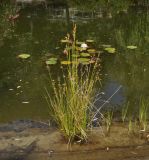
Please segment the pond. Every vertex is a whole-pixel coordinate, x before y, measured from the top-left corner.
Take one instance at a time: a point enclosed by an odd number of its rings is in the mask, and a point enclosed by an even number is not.
[[[81,42],[85,39],[93,39],[95,42],[95,47],[99,50],[101,49],[101,45],[110,45],[116,49],[115,54],[101,53],[101,82],[102,86],[99,86],[99,90],[102,94],[102,100],[108,103],[108,106],[113,107],[117,110],[126,103],[129,102],[132,113],[135,112],[141,96],[146,97],[149,95],[149,26],[149,11],[145,9],[138,9],[131,7],[126,10],[105,14],[103,9],[97,12],[85,11],[84,12],[79,8],[73,8],[69,9],[70,12],[68,16],[66,9],[62,7],[45,9],[34,7],[25,7],[20,10],[18,19],[13,23],[4,18],[6,14],[1,9],[0,32],[0,111],[0,123],[21,119],[48,120],[49,116],[49,110],[45,98],[45,86],[51,85],[48,82],[48,74],[45,63],[46,56],[50,55],[59,57],[62,53],[63,46],[59,41],[71,30],[73,22],[77,24],[78,38]],[[17,59],[17,56],[22,53],[27,53],[31,55],[30,59],[24,60]],[[58,68],[52,66],[53,72],[56,75],[60,74]],[[98,102],[97,106],[102,105],[102,102]],[[126,46],[132,46],[129,48]]]

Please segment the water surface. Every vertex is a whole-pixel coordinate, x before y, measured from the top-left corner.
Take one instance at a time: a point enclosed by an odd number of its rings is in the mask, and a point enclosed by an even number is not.
[[[48,107],[44,96],[45,92],[44,87],[48,85],[48,75],[44,61],[47,53],[51,55],[55,55],[59,56],[62,52],[63,45],[59,42],[72,27],[72,23],[77,23],[78,38],[81,42],[85,39],[94,39],[96,48],[100,50],[102,44],[109,44],[116,49],[116,53],[112,54],[102,53],[101,60],[102,87],[101,91],[106,92],[102,99],[106,100],[114,93],[119,86],[123,86],[109,101],[110,106],[115,107],[121,107],[125,102],[130,101],[131,106],[131,110],[136,111],[140,97],[142,96],[147,97],[149,94],[149,31],[149,11],[147,10],[130,8],[126,11],[118,12],[112,12],[106,15],[102,12],[94,13],[87,11],[82,13],[81,11],[73,12],[68,16],[66,13],[65,9],[61,8],[52,9],[48,8],[47,10],[38,8],[25,8],[20,11],[20,16],[14,24],[8,21],[6,21],[1,17],[0,25],[1,29],[0,36],[0,123],[20,119],[29,119],[44,120],[49,118]],[[31,54],[31,58],[25,61],[21,61],[16,56],[21,53],[27,53]],[[137,49],[133,50],[127,49],[128,44],[137,46]],[[53,68],[53,72],[59,74],[58,67]],[[2,15],[5,13],[0,11]]]

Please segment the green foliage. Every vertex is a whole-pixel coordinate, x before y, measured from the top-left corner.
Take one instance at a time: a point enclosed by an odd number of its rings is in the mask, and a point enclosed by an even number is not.
[[[130,45],[132,46],[127,46],[128,49],[132,49],[132,50],[137,48],[137,46],[136,46]]]
[[[132,133],[133,129],[132,117],[130,115],[128,123],[128,132],[129,134]]]
[[[55,81],[52,80],[52,76],[50,74],[50,82],[52,86],[53,94],[49,93],[47,89],[46,88],[47,96],[47,100],[49,104],[50,112],[53,118],[57,124],[59,128],[63,133],[65,137],[68,141],[70,143],[73,141],[77,140],[81,140],[82,141],[87,140],[87,132],[88,130],[87,125],[89,121],[90,117],[90,111],[91,111],[90,107],[94,98],[94,88],[95,84],[99,81],[99,74],[98,61],[97,61],[93,64],[88,64],[84,66],[78,63],[77,55],[72,61],[72,59],[71,55],[79,54],[76,50],[76,26],[74,26],[73,33],[72,32],[73,38],[73,42],[71,43],[66,43],[66,48],[71,48],[71,50],[67,50],[67,60],[65,61],[61,61],[61,64],[70,64],[72,65],[67,65],[62,69],[63,75],[64,76],[60,77]],[[68,35],[67,34],[66,40],[70,41],[69,40],[70,36]],[[91,60],[89,59],[85,60],[85,62]]]
[[[110,130],[112,123],[113,115],[113,111],[109,111],[105,114],[105,118],[106,126],[107,134],[111,133],[110,132]]]
[[[122,118],[123,124],[125,120],[128,112],[129,104],[129,100],[126,105],[122,108]]]
[[[149,106],[149,100],[144,98],[142,98],[140,99],[139,110],[139,117],[140,129],[144,131],[146,131],[147,125],[147,117]]]
[[[107,48],[103,49],[109,53],[115,53],[116,51],[116,49],[114,48],[108,47],[110,48]]]
[[[30,54],[22,53],[23,54],[19,54],[18,57],[18,58],[25,59],[29,58],[30,56]]]
[[[57,63],[57,58],[49,58],[46,62],[47,65],[53,65]]]

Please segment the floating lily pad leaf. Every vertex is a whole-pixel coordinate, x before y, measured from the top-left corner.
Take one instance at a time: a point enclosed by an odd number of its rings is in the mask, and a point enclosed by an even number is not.
[[[61,42],[62,43],[70,43],[70,41],[66,39],[62,39]]]
[[[47,65],[53,65],[57,63],[57,58],[51,57],[53,58],[49,58],[46,62]]]
[[[81,53],[81,56],[84,57],[89,57],[91,55],[88,53]]]
[[[18,55],[18,58],[25,59],[29,58],[30,56],[30,54],[23,54],[25,53]]]
[[[57,58],[52,57],[52,58],[47,59],[50,61],[57,61]]]
[[[79,58],[78,60],[80,63],[85,62],[89,62],[91,60],[88,58]]]
[[[81,56],[78,54],[72,54],[73,59],[74,58],[77,58]]]
[[[95,40],[86,40],[86,42],[91,43],[95,42],[93,41]]]
[[[96,50],[94,49],[88,49],[87,51],[90,53],[96,53]]]
[[[110,48],[111,46],[112,45],[104,44],[101,46],[105,48]]]
[[[84,44],[86,42],[82,42],[76,41],[76,44],[79,45]]]
[[[61,61],[61,64],[66,65],[70,65],[71,63],[71,61]]]
[[[109,53],[115,53],[116,49],[114,48],[113,48],[108,47],[104,49]]]
[[[76,47],[77,52],[78,51],[82,51],[84,49],[81,47]]]
[[[136,46],[132,46],[134,45],[130,46],[127,46],[128,49],[136,49],[138,47]]]
[[[48,65],[53,65],[57,63],[57,61],[55,61],[47,60],[46,63]]]
[[[77,65],[80,63],[77,61],[73,61],[70,63]]]

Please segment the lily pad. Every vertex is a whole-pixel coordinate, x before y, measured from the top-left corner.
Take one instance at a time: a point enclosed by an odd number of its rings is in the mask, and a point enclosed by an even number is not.
[[[61,61],[61,64],[64,65],[70,65],[71,63],[71,61]]]
[[[57,63],[57,61],[48,61],[47,59],[46,64],[49,65],[53,65]]]
[[[62,43],[70,43],[70,41],[66,39],[62,39],[61,42]]]
[[[128,49],[136,49],[138,47],[136,46],[130,45],[132,46],[127,46]]]
[[[90,53],[96,53],[96,50],[94,49],[88,49],[87,51]]]
[[[70,63],[77,65],[80,63],[77,61],[73,61]]]
[[[91,43],[95,42],[93,41],[95,40],[86,40],[86,42]]]
[[[23,53],[17,56],[19,57],[17,58],[26,59],[30,57],[30,54],[27,54]]]
[[[86,42],[82,42],[76,41],[76,44],[79,45],[84,44]]]
[[[110,48],[112,46],[108,44],[103,44],[102,47],[106,48]]]
[[[46,63],[48,65],[53,65],[57,63],[57,61],[53,61],[47,60]]]
[[[72,54],[73,59],[74,58],[77,58],[81,56],[78,54]]]
[[[105,52],[106,51],[109,53],[115,53],[116,49],[114,48],[109,47],[105,48]]]
[[[82,51],[84,49],[81,47],[76,47],[76,51]]]
[[[49,58],[46,62],[47,65],[53,65],[57,63],[57,58]]]
[[[81,53],[81,56],[84,57],[89,57],[91,55],[88,53]]]
[[[47,59],[50,61],[57,61],[57,58],[52,57],[52,58]]]
[[[78,60],[80,63],[85,62],[89,62],[91,60],[88,58],[79,58]]]

